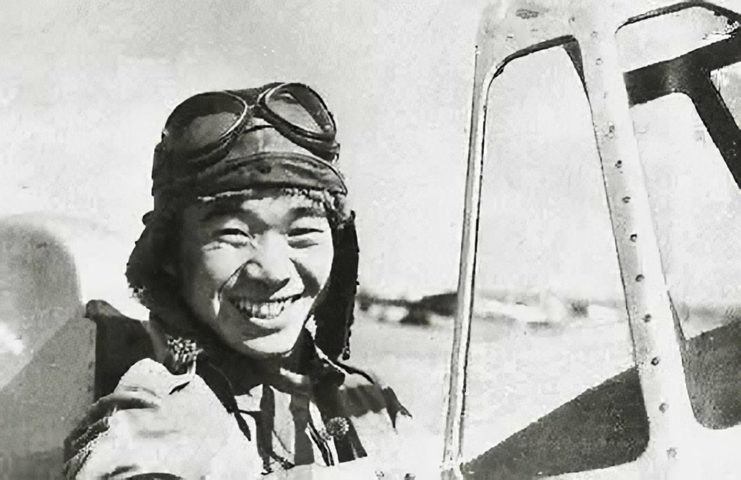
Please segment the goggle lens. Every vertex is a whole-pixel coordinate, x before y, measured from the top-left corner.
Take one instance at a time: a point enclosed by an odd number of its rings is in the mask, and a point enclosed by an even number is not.
[[[285,84],[267,92],[262,99],[262,108],[266,110],[267,115],[277,117],[283,124],[299,130],[303,133],[316,138],[333,138],[336,133],[335,123],[323,101],[314,91],[301,84]]]
[[[240,98],[223,92],[212,92],[197,95],[181,103],[172,113],[168,119],[162,134],[163,143],[167,150],[176,155],[188,154],[194,156],[202,150],[208,149],[228,138],[241,123],[246,114],[247,107],[245,102]]]

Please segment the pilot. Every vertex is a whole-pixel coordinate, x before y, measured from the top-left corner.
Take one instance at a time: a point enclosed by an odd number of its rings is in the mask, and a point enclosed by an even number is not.
[[[130,257],[126,273],[135,295],[151,312],[146,327],[152,344],[152,357],[138,361],[123,375],[114,391],[98,400],[66,443],[65,475],[74,479],[103,478],[413,478],[414,455],[400,444],[409,414],[390,389],[369,373],[346,365],[356,288],[358,253],[354,216],[348,205],[346,183],[338,168],[339,147],[334,119],[320,96],[308,86],[298,83],[273,83],[252,89],[201,93],[182,102],[169,116],[154,154],[153,177],[154,209],[144,217],[145,228]]]

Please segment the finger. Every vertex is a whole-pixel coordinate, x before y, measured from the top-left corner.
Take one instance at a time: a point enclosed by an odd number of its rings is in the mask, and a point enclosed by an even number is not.
[[[148,392],[142,391],[125,391],[127,392],[114,393],[100,399],[93,406],[93,414],[100,416],[109,414],[115,410],[135,409],[144,408],[156,408],[160,406],[161,402],[157,397]]]
[[[71,439],[69,444],[70,458],[76,454],[86,445],[91,442],[101,434],[108,430],[110,417],[105,417],[89,426],[87,430],[83,434],[76,438]]]
[[[177,475],[166,473],[146,473],[144,474],[140,474],[133,476],[129,477],[125,480],[184,480],[183,478]]]
[[[73,432],[73,436],[79,436],[89,425],[94,423],[118,410],[134,409],[141,408],[156,408],[160,406],[160,401],[155,395],[148,391],[131,389],[123,392],[116,392],[101,398],[90,407],[84,418]]]
[[[85,449],[76,454],[64,463],[63,470],[65,480],[74,480],[88,458],[91,452],[90,449]]]

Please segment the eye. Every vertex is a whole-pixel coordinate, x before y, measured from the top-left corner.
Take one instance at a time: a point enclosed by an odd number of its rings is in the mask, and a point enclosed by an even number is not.
[[[251,241],[252,237],[248,232],[242,229],[238,228],[222,228],[214,231],[214,236],[217,240],[222,241],[229,243],[242,244],[246,244]]]
[[[304,248],[313,246],[320,243],[324,234],[324,230],[320,228],[306,227],[293,227],[288,232],[289,244],[295,248]]]
[[[295,237],[313,234],[322,234],[324,230],[317,228],[298,227],[300,228],[292,228],[288,233],[290,237]]]

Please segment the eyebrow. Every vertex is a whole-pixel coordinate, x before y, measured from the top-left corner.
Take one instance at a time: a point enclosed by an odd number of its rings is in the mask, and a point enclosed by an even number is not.
[[[318,217],[322,218],[326,217],[326,211],[323,206],[315,205],[308,206],[306,205],[300,205],[302,206],[297,206],[290,209],[289,212],[293,220],[302,217]]]
[[[241,202],[237,202],[236,200],[221,200],[223,201],[214,202],[203,215],[199,219],[200,222],[205,222],[222,216],[240,214],[238,213],[244,212],[240,207]]]
[[[199,221],[204,223],[215,218],[230,215],[245,217],[258,222],[264,221],[257,212],[240,208],[243,201],[232,201],[226,200],[216,203],[210,207],[206,213],[202,215]],[[302,217],[325,218],[327,213],[322,205],[298,205],[289,209],[287,215],[293,221]]]

